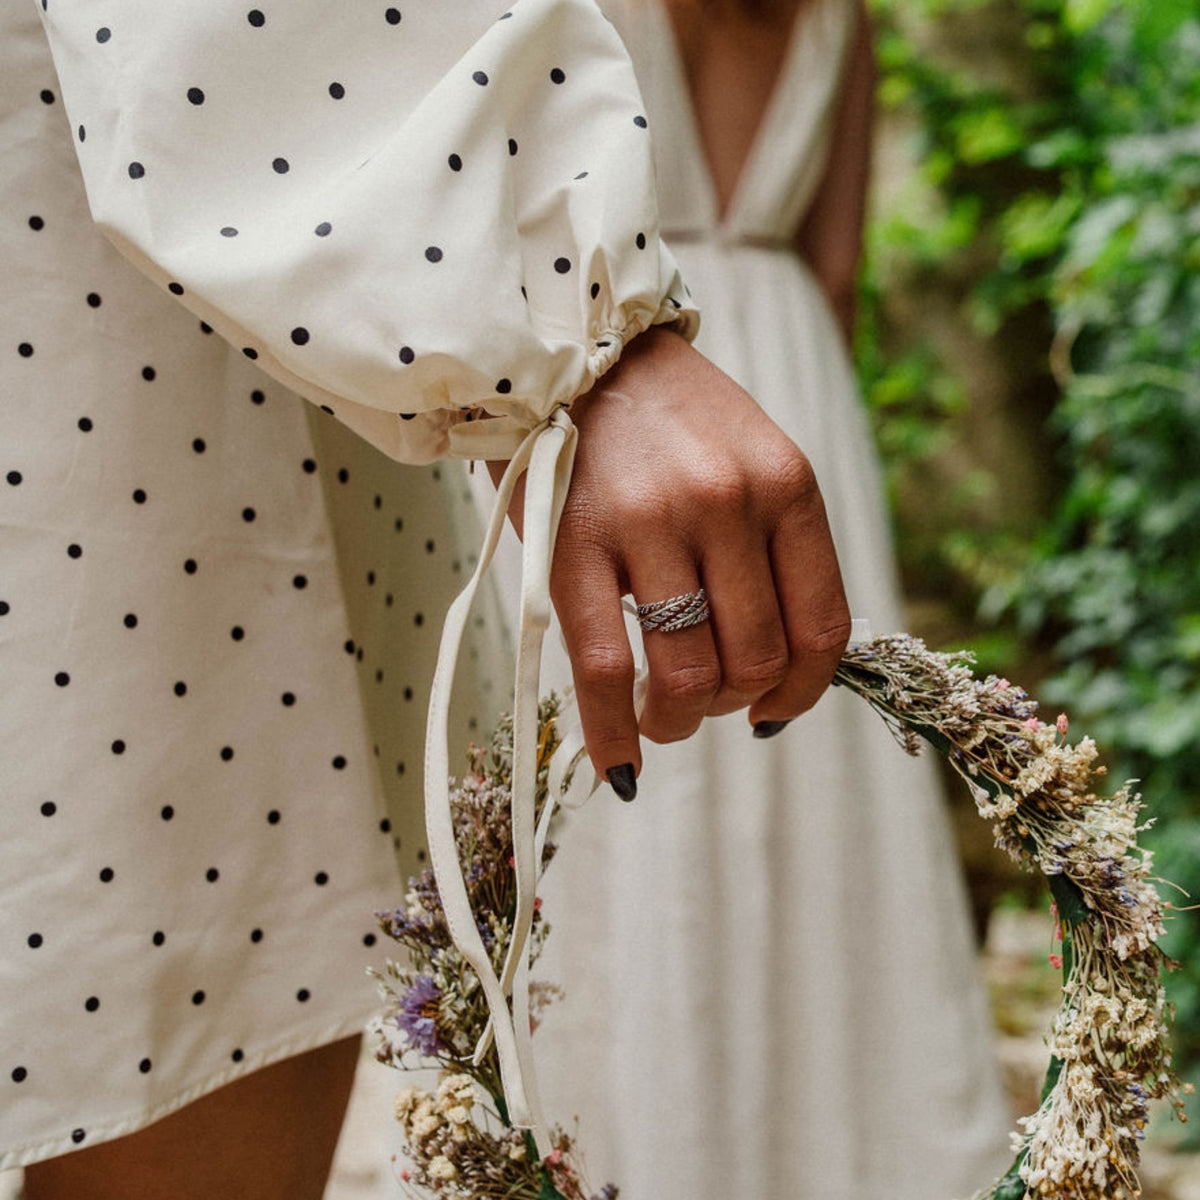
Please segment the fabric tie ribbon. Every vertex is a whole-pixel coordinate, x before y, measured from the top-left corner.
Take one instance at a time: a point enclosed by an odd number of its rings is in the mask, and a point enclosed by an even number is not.
[[[447,924],[456,946],[478,975],[491,1018],[474,1054],[478,1064],[494,1038],[509,1119],[515,1127],[530,1129],[540,1156],[550,1153],[548,1130],[542,1111],[533,1062],[529,1005],[529,940],[532,927],[539,864],[562,770],[538,822],[535,810],[541,646],[551,618],[550,571],[557,532],[571,480],[578,432],[564,407],[527,432],[510,456],[474,574],[447,612],[431,693],[425,752],[425,815],[429,852]],[[449,794],[448,712],[455,668],[469,612],[479,584],[492,561],[518,480],[526,473],[520,615],[513,717],[513,765],[510,791],[516,908],[503,968],[496,972],[472,912],[457,850]],[[516,430],[503,418],[462,427],[476,457],[507,457]],[[568,757],[577,760],[583,741],[579,745]]]

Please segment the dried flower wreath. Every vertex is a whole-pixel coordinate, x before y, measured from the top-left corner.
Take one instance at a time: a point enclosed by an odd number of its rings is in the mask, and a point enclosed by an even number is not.
[[[1017,1159],[1003,1178],[978,1193],[974,1200],[1131,1200],[1140,1194],[1137,1170],[1151,1100],[1165,1099],[1181,1119],[1185,1092],[1174,1072],[1166,1039],[1169,1012],[1160,978],[1168,962],[1158,947],[1166,908],[1155,887],[1150,853],[1137,845],[1142,804],[1126,785],[1108,797],[1094,791],[1105,772],[1090,738],[1068,744],[1066,716],[1046,725],[1023,690],[997,677],[975,678],[968,655],[932,653],[918,640],[901,634],[851,646],[834,680],[862,697],[880,714],[909,754],[930,743],[969,784],[981,817],[992,822],[996,844],[1024,867],[1045,874],[1053,897],[1062,945],[1063,997],[1048,1038],[1051,1060],[1039,1107],[1012,1136]],[[451,939],[431,870],[413,879],[401,908],[380,915],[381,927],[406,949],[409,961],[376,971],[387,1005],[376,1025],[379,1060],[404,1069],[432,1060],[445,1070],[435,1094],[407,1087],[395,1098],[409,1162],[399,1177],[409,1195],[498,1200],[615,1200],[613,1184],[589,1195],[573,1136],[554,1129],[549,1154],[540,1158],[529,1134],[509,1126],[495,1051],[474,1055],[490,1018],[477,979]],[[510,826],[512,725],[503,721],[486,749],[471,747],[468,772],[451,792],[456,842],[477,927],[498,971],[505,957],[516,902]],[[560,703],[554,696],[540,705],[537,811],[547,804],[549,763],[558,747]],[[530,1003],[534,1018],[559,994],[551,985],[534,984]],[[550,929],[536,911],[530,953],[536,958]],[[547,843],[542,868],[554,854]]]

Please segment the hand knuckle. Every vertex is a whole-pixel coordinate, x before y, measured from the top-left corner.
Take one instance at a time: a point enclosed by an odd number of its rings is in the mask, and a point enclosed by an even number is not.
[[[571,659],[576,686],[583,689],[598,690],[612,690],[632,687],[634,672],[632,658],[628,648],[604,643],[593,643],[580,648]]]
[[[782,681],[786,674],[789,663],[787,652],[781,651],[761,658],[733,664],[725,668],[722,689],[738,695],[756,696],[768,691]]]
[[[841,656],[849,640],[851,629],[851,621],[848,613],[829,622],[804,631],[799,639],[801,652],[816,656],[836,655]]]
[[[708,701],[716,691],[720,683],[720,674],[716,663],[690,663],[673,667],[663,673],[657,684],[665,699],[673,703],[693,701]]]

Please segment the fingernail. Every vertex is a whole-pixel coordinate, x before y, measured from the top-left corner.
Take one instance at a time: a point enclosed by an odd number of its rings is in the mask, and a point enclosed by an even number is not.
[[[790,720],[782,721],[761,721],[755,724],[753,728],[753,735],[755,738],[764,739],[775,736],[790,724]]]
[[[637,796],[637,784],[632,762],[611,767],[606,772],[606,776],[614,792],[624,801],[631,801]]]

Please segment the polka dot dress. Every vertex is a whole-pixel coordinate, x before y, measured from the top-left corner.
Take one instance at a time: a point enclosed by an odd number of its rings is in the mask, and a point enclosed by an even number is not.
[[[655,320],[691,321],[673,264],[656,239],[649,161],[639,100],[615,36],[583,0],[462,1],[452,21],[437,6],[336,8],[314,2],[251,8],[220,2],[182,12],[139,1],[86,7],[2,0],[0,123],[6,154],[0,201],[5,268],[0,284],[0,823],[0,1168],[21,1165],[130,1132],[249,1070],[356,1031],[376,1002],[362,968],[380,957],[371,914],[389,903],[424,853],[418,797],[426,691],[445,605],[471,568],[476,539],[460,464],[402,468],[390,458],[469,457],[475,430],[528,426],[587,387],[631,335]],[[503,634],[482,605],[466,661],[457,742],[494,717]],[[93,216],[136,268],[98,234]]]

